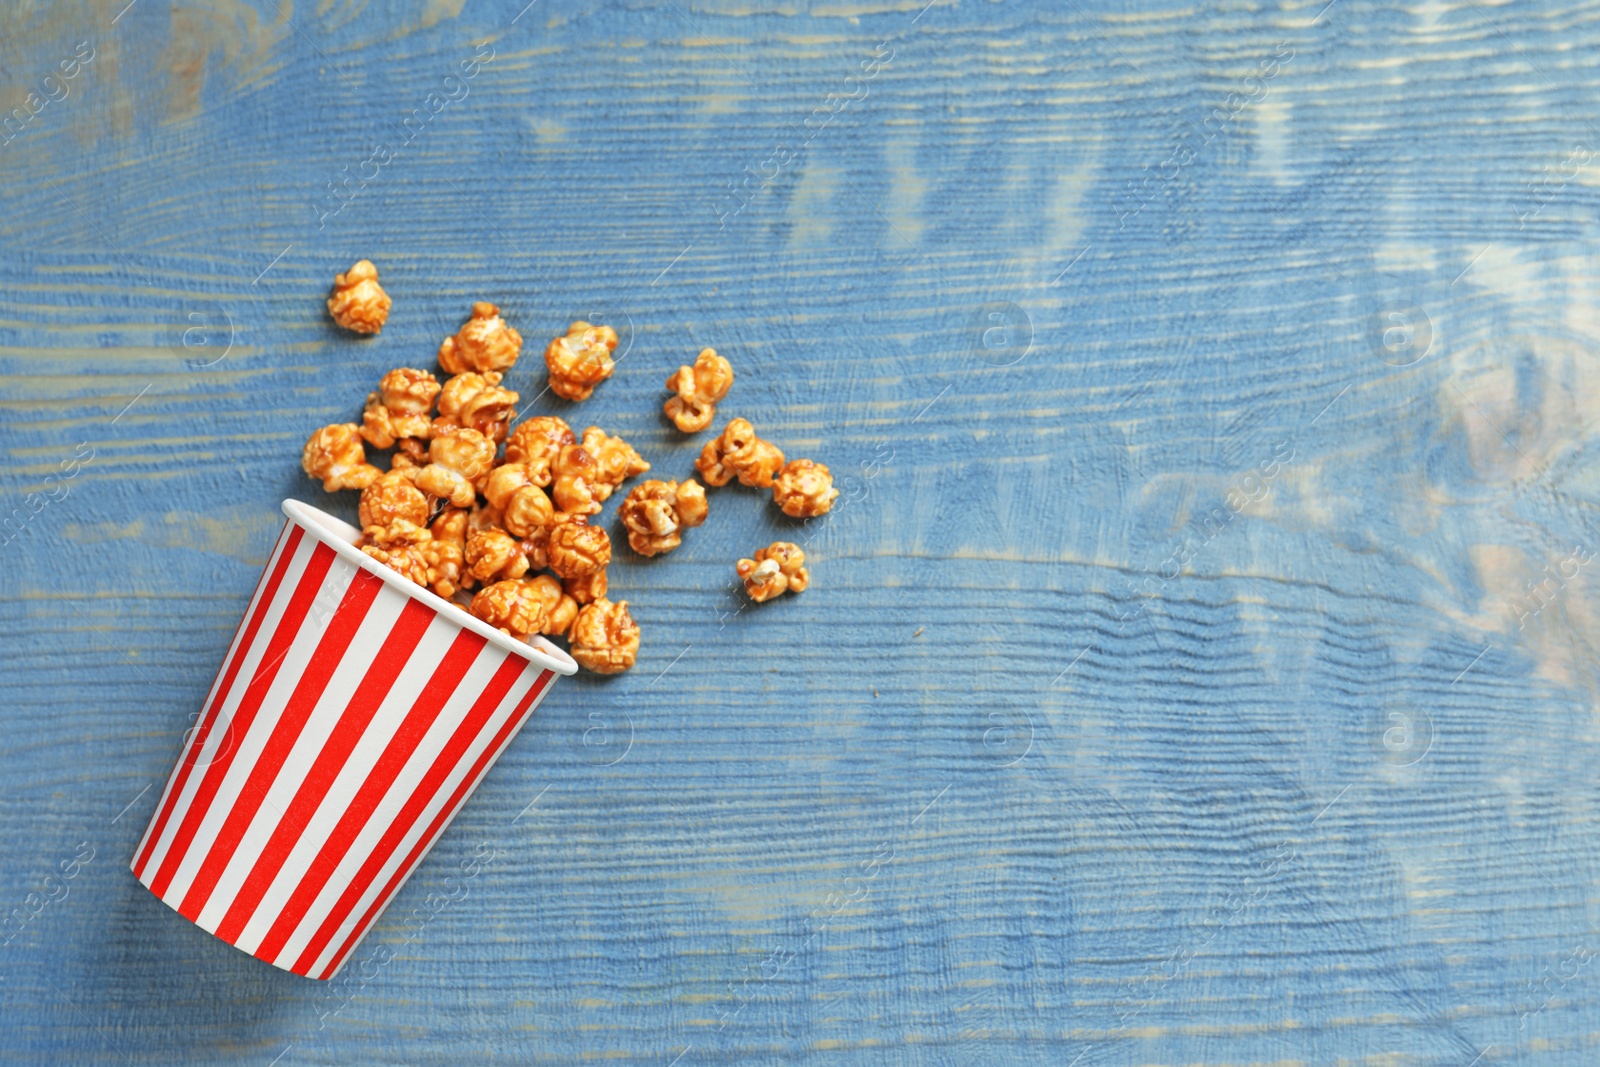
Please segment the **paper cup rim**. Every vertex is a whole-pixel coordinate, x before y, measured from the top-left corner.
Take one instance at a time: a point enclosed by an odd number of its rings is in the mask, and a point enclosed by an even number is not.
[[[355,527],[311,505],[289,498],[282,502],[281,509],[289,519],[305,528],[314,538],[332,548],[340,557],[375,576],[404,595],[417,599],[454,623],[484,638],[500,649],[530,660],[537,665],[563,676],[575,675],[579,666],[568,654],[539,635],[533,635],[525,642],[490,626],[461,607],[423,587],[357,548],[354,543],[359,534]]]

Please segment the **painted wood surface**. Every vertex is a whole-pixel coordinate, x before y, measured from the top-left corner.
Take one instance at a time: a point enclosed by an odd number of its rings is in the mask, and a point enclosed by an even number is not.
[[[1517,3],[1136,5],[901,2],[250,3],[90,0],[6,7],[0,43],[0,244],[4,730],[0,737],[0,1061],[25,1064],[698,1064],[1593,1064],[1600,1055],[1600,930],[1596,902],[1596,475],[1585,465],[1599,410],[1595,6]],[[725,489],[676,555],[612,567],[645,632],[639,667],[621,679],[561,682],[338,982],[323,986],[270,969],[187,925],[136,884],[125,865],[254,583],[287,495],[324,503],[296,465],[309,430],[353,415],[382,371],[427,359],[478,298],[498,301],[534,349],[580,315],[616,323],[629,347],[616,376],[579,408],[541,396],[528,407],[621,432],[667,476],[687,474],[695,449],[659,416],[665,375],[709,344],[733,359],[740,378],[724,408],[835,470],[847,499],[828,519],[796,530],[757,495]],[[745,611],[730,584],[733,559],[780,534],[804,541],[816,564],[808,592]],[[351,340],[321,313],[333,273],[371,256],[396,304],[380,339]],[[530,356],[510,376],[527,398],[543,387]]]

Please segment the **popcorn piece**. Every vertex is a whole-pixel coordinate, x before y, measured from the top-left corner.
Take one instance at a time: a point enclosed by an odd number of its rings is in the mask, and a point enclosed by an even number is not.
[[[302,454],[302,468],[308,476],[322,481],[324,489],[329,492],[345,489],[364,489],[384,473],[366,461],[359,427],[352,423],[328,425],[314,432],[307,441]]]
[[[476,501],[476,494],[488,477],[493,466],[497,449],[495,443],[476,430],[463,428],[434,436],[429,447],[430,463],[416,475],[417,487],[433,497],[446,499],[455,507],[471,507]]]
[[[608,591],[607,569],[602,568],[589,574],[575,578],[562,579],[562,590],[579,605],[588,604],[606,596]]]
[[[402,518],[385,527],[373,526],[365,530],[367,543],[361,546],[363,552],[394,569],[417,584],[426,587],[434,580],[438,557],[431,530]]]
[[[503,376],[499,371],[465,372],[447,379],[439,396],[439,417],[432,422],[433,432],[437,433],[464,427],[475,429],[496,442],[504,441],[520,395],[516,392],[499,387]]]
[[[626,601],[613,603],[602,597],[583,607],[578,611],[568,632],[571,656],[584,668],[594,673],[611,674],[628,670],[635,664],[640,642],[640,629],[629,614]]]
[[[428,443],[424,440],[412,438],[400,438],[395,441],[396,450],[391,460],[391,471],[410,471],[412,477],[429,462]]]
[[[609,564],[612,552],[609,536],[602,527],[589,525],[584,515],[564,515],[564,520],[550,527],[548,545],[548,566],[558,576],[563,579],[584,577],[604,568]]]
[[[598,514],[602,509],[603,490],[598,463],[590,452],[579,443],[562,447],[552,469],[554,476],[551,493],[556,506],[565,512],[584,515]]]
[[[564,446],[576,443],[577,439],[568,424],[560,418],[551,416],[536,416],[519,423],[511,432],[505,443],[506,462],[526,464],[536,485],[548,488],[554,477],[552,467],[560,451]]]
[[[833,486],[829,467],[807,459],[797,459],[786,464],[773,481],[772,488],[774,501],[786,515],[795,518],[810,518],[826,513],[840,494]]]
[[[715,415],[715,404],[726,396],[734,380],[731,363],[711,348],[705,348],[697,357],[693,366],[683,365],[666,381],[666,388],[677,394],[666,401],[663,410],[681,432],[696,433],[710,425]]]
[[[359,333],[378,334],[385,323],[391,306],[391,299],[378,284],[378,272],[374,264],[362,258],[346,272],[336,276],[334,289],[327,301],[328,310],[336,323],[343,328]]]
[[[580,608],[575,599],[565,593],[562,585],[555,579],[545,574],[538,579],[541,583],[548,582],[553,584],[556,591],[562,593],[553,605],[547,602],[545,617],[540,632],[549,635],[566,635]],[[542,590],[548,590],[550,586],[542,586]]]
[[[594,459],[596,465],[595,488],[598,500],[605,501],[626,479],[650,470],[651,465],[620,437],[609,436],[598,425],[585,428],[581,443],[583,447]]]
[[[566,631],[577,612],[577,605],[563,593],[559,582],[546,574],[535,578],[520,578],[501,581],[485,587],[472,600],[469,610],[474,616],[511,635],[524,640],[532,633],[560,634]]]
[[[486,581],[520,578],[532,570],[541,569],[547,565],[546,547],[548,538],[547,531],[540,530],[542,536],[536,541],[518,539],[501,529],[473,531],[468,535],[465,547],[465,558],[469,574],[477,580]]]
[[[611,356],[619,341],[616,331],[608,326],[594,326],[581,320],[571,323],[567,335],[552,340],[546,348],[545,355],[551,391],[570,401],[583,401],[591,395],[595,386],[612,375],[615,363]]]
[[[465,572],[465,549],[469,512],[466,508],[446,507],[429,527],[437,555],[434,572],[431,577],[430,586],[435,593],[448,599],[461,589],[469,589],[476,583],[472,575]]]
[[[505,371],[515,363],[520,353],[522,336],[503,321],[495,304],[480,301],[473,304],[472,315],[455,334],[442,342],[438,351],[438,363],[447,374],[454,375],[468,372]]]
[[[431,413],[434,400],[440,392],[440,385],[431,373],[409,368],[396,368],[381,378],[379,390],[368,394],[360,435],[376,448],[390,448],[399,439],[428,439],[432,434]]]
[[[695,463],[695,467],[709,486],[724,486],[736,476],[741,484],[762,488],[771,488],[773,477],[784,465],[784,455],[778,448],[757,436],[751,423],[743,418],[735,418],[728,423],[720,435],[707,443]]]
[[[499,521],[493,525],[501,526],[517,538],[531,537],[535,530],[553,524],[555,510],[544,490],[536,484],[528,465],[521,463],[506,463],[496,468],[490,473],[483,486],[483,493],[490,506],[499,511]]]
[[[387,527],[397,520],[403,519],[420,526],[427,523],[431,510],[426,495],[413,484],[413,473],[403,470],[392,470],[383,474],[362,491],[359,507],[359,522],[362,527]]]
[[[671,551],[681,544],[683,528],[702,525],[708,511],[705,489],[692,479],[682,482],[653,480],[639,484],[628,495],[619,509],[619,515],[628,532],[628,542],[635,552],[645,556],[653,556]]]
[[[809,572],[805,565],[804,551],[792,543],[778,541],[755,553],[755,559],[740,559],[736,566],[737,575],[743,580],[747,594],[756,602],[764,602],[787,591],[801,592],[809,585]]]

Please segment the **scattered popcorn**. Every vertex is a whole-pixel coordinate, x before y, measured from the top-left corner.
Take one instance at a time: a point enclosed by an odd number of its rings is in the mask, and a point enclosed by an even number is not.
[[[380,382],[379,390],[368,395],[361,432],[364,439],[378,449],[393,447],[398,439],[428,439],[432,434],[432,407],[442,388],[430,372],[407,368],[397,368],[384,375]]]
[[[378,284],[378,272],[374,264],[362,258],[346,272],[336,276],[334,289],[327,301],[327,307],[334,321],[343,328],[360,333],[377,334],[385,324],[392,300]]]
[[[629,544],[635,552],[645,556],[653,556],[672,551],[682,543],[682,529],[702,525],[708,512],[705,490],[691,478],[681,483],[651,479],[632,489],[619,508],[619,516],[627,530]]]
[[[301,466],[329,490],[360,488],[361,551],[446,599],[481,585],[468,608],[474,616],[522,640],[536,634],[567,635],[573,658],[589,672],[618,673],[635,666],[641,634],[624,601],[607,600],[612,546],[606,529],[589,521],[624,483],[652,467],[628,442],[591,425],[579,437],[561,417],[535,416],[511,427],[521,395],[502,384],[521,351],[522,336],[505,322],[494,304],[479,301],[462,327],[438,346],[443,383],[428,371],[402,367],[387,372],[367,400],[361,424],[335,424],[316,430],[304,447]],[[771,490],[777,507],[796,519],[826,514],[839,496],[827,466],[803,458],[786,463],[782,450],[759,437],[748,419],[734,418],[704,446],[694,464],[703,481],[650,479],[633,487],[617,510],[632,549],[649,557],[680,548],[684,530],[704,524],[708,515],[707,487],[739,483]],[[571,402],[587,399],[614,371],[618,334],[610,327],[576,321],[544,350],[550,390]],[[709,428],[735,377],[730,362],[708,347],[668,378],[664,414],[685,434]],[[377,334],[391,305],[370,262],[363,259],[338,278],[327,308],[341,327]],[[776,541],[736,565],[749,596],[758,602],[805,589],[810,579],[800,547]],[[387,473],[367,462],[363,444],[393,450]]]
[[[505,371],[515,363],[520,353],[522,338],[518,331],[508,326],[500,316],[498,307],[492,303],[480,301],[473,304],[472,315],[460,328],[456,334],[443,340],[438,351],[438,362],[446,373],[452,375],[468,372]]]
[[[492,524],[502,527],[518,538],[529,537],[536,528],[553,524],[555,510],[544,490],[536,484],[527,465],[520,463],[506,463],[494,469],[489,475],[483,486],[483,494],[489,505],[497,510],[499,521]]]
[[[433,421],[432,427],[434,434],[465,427],[476,430],[496,442],[504,441],[520,395],[516,392],[500,387],[503,376],[499,371],[463,372],[448,379],[439,395],[438,405],[439,417]]]
[[[536,485],[548,488],[554,477],[552,467],[560,451],[564,446],[576,443],[577,438],[566,422],[554,416],[536,416],[519,423],[511,432],[505,443],[506,462],[526,464]]]
[[[736,476],[741,484],[762,488],[771,488],[773,477],[784,464],[784,455],[777,447],[757,436],[751,423],[743,418],[735,418],[728,423],[720,435],[707,443],[695,463],[695,467],[709,486],[724,486]]]
[[[464,428],[435,435],[429,445],[429,463],[416,476],[416,485],[431,496],[447,500],[455,507],[470,507],[476,502],[477,492],[489,475],[494,463],[497,449],[495,443],[476,430]]]
[[[778,541],[755,553],[755,559],[739,559],[735,570],[744,583],[747,594],[756,602],[764,602],[787,591],[801,592],[809,585],[809,575],[803,550],[793,543]]]
[[[666,381],[666,388],[676,394],[665,402],[664,411],[680,431],[687,433],[700,432],[710,425],[715,415],[715,405],[727,395],[735,378],[729,361],[710,348],[705,348],[697,357],[693,366],[683,365]]]
[[[545,352],[550,390],[570,401],[587,400],[596,385],[610,377],[616,364],[610,355],[620,342],[615,330],[608,326],[595,326],[580,320],[572,323],[566,336],[551,340]]]
[[[354,423],[328,425],[314,432],[307,441],[302,454],[302,468],[308,476],[322,481],[325,491],[333,492],[343,489],[364,489],[384,473],[367,462],[359,429]]]
[[[577,613],[567,634],[572,657],[584,668],[595,673],[612,674],[630,669],[636,662],[640,640],[640,631],[627,609],[627,601],[613,603],[602,597],[582,607]]]
[[[795,518],[810,518],[826,513],[840,494],[833,486],[829,467],[807,459],[797,459],[786,464],[773,481],[772,488],[774,501],[786,515]]]
[[[609,564],[612,552],[609,536],[602,527],[589,525],[585,516],[568,514],[565,519],[550,528],[548,546],[548,566],[557,576],[564,579],[582,577],[604,568]]]
[[[605,501],[627,479],[650,470],[651,465],[620,437],[611,436],[596,425],[585,429],[581,442],[582,446],[594,459],[596,467],[595,488],[598,500]]]
[[[606,568],[602,568],[589,574],[573,578],[562,579],[562,587],[564,592],[580,605],[591,603],[606,596],[608,591],[608,580]]]
[[[419,526],[427,523],[431,511],[427,496],[412,483],[416,472],[404,470],[392,470],[383,474],[362,490],[359,506],[359,522],[362,527],[386,527],[401,518]]]

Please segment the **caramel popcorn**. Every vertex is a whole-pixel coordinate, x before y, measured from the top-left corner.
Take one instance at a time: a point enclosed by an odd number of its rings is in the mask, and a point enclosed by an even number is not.
[[[496,442],[505,441],[510,420],[514,415],[520,394],[499,386],[504,375],[497,371],[460,373],[448,379],[442,388],[438,403],[439,417],[432,421],[433,432],[437,433],[465,427],[474,429]]]
[[[333,292],[327,300],[327,307],[335,322],[343,328],[360,333],[377,334],[385,323],[392,301],[378,283],[378,270],[369,260],[362,259],[356,262],[347,272],[337,275]]]
[[[730,362],[710,348],[705,348],[697,357],[693,366],[683,365],[666,381],[666,388],[676,394],[665,402],[664,411],[681,432],[696,433],[710,425],[715,415],[715,404],[726,396],[735,379]]]
[[[602,527],[589,525],[585,516],[568,514],[565,519],[549,528],[548,547],[548,566],[560,578],[579,578],[604,568],[609,564],[612,552],[609,536]]]
[[[739,559],[735,570],[744,583],[747,594],[756,602],[764,602],[787,591],[801,592],[809,585],[809,575],[803,550],[793,543],[778,541],[755,553],[755,559]]]
[[[547,563],[546,548],[548,533],[542,530],[540,540],[520,540],[500,528],[470,532],[466,540],[464,555],[469,574],[477,580],[484,581],[520,578],[530,570],[542,569]]]
[[[430,586],[441,597],[450,598],[460,589],[469,589],[475,584],[474,577],[465,572],[465,546],[470,512],[466,508],[447,507],[434,520],[429,528],[437,554],[434,572],[431,577]]]
[[[691,478],[682,483],[652,479],[642,483],[631,490],[619,509],[619,516],[628,531],[628,542],[635,552],[645,556],[653,556],[671,551],[681,544],[683,528],[702,525],[708,512],[705,489]]]
[[[598,464],[593,455],[580,444],[563,446],[552,468],[554,476],[551,492],[555,505],[565,512],[586,515],[598,514],[602,509],[603,491]]]
[[[391,460],[391,471],[409,470],[415,472],[426,466],[429,461],[427,441],[414,438],[400,438],[395,441],[395,452]]]
[[[472,315],[455,334],[442,342],[438,351],[438,363],[447,374],[454,375],[466,372],[505,371],[515,363],[520,353],[522,338],[518,331],[507,325],[500,316],[496,305],[480,301],[473,304]]]
[[[328,425],[314,432],[307,441],[302,454],[302,468],[309,477],[322,481],[324,489],[329,492],[345,489],[364,489],[384,473],[367,462],[359,429],[354,423]]]
[[[651,465],[620,437],[610,436],[598,426],[591,426],[585,429],[581,442],[582,446],[595,459],[595,487],[598,500],[604,501],[627,479],[650,470]]]
[[[438,554],[430,529],[404,519],[397,519],[386,527],[371,526],[366,529],[366,543],[361,546],[363,552],[400,573],[417,584],[426,587],[435,579]]]
[[[386,527],[397,520],[404,519],[416,525],[426,524],[431,511],[426,495],[413,484],[414,471],[392,470],[381,475],[362,491],[359,506],[359,522],[362,527]]]
[[[455,507],[471,507],[476,501],[478,488],[483,485],[493,467],[497,451],[495,443],[476,430],[463,428],[434,436],[429,447],[430,463],[416,475],[417,487],[434,497],[446,499]]]
[[[772,488],[774,501],[786,515],[795,518],[810,518],[826,513],[840,494],[832,484],[831,472],[827,466],[805,459],[797,459],[786,464],[773,481]]]
[[[440,391],[440,385],[430,372],[406,368],[397,368],[387,373],[380,382],[379,390],[368,395],[360,433],[365,440],[377,448],[390,448],[399,439],[427,439],[432,435],[431,412],[433,403]]]
[[[592,393],[595,386],[612,375],[615,363],[611,356],[619,341],[616,331],[608,326],[594,326],[581,320],[572,323],[566,336],[551,340],[545,352],[550,390],[570,401],[585,401]]]
[[[694,465],[709,486],[724,486],[736,476],[742,485],[770,489],[775,474],[784,466],[784,455],[777,447],[757,436],[751,423],[743,418],[735,418],[728,423],[720,435],[707,443]]]
[[[535,528],[549,525],[553,522],[554,510],[549,497],[534,481],[527,465],[522,463],[506,463],[494,469],[489,475],[483,486],[483,494],[489,505],[499,511],[499,521],[495,525],[502,526],[517,538],[528,537]]]
[[[560,451],[564,446],[576,443],[577,438],[564,420],[551,416],[536,416],[519,423],[511,432],[505,443],[506,462],[526,464],[536,485],[548,488],[554,477],[552,467]]]
[[[540,576],[540,583],[553,583],[555,591],[562,595],[551,605],[547,600],[546,611],[541,634],[565,636],[581,607],[572,596],[566,594],[562,585],[550,576]],[[541,590],[548,590],[550,586],[542,585]]]
[[[563,591],[579,605],[588,604],[606,596],[608,591],[608,578],[606,569],[602,568],[589,574],[574,578],[566,578],[561,581]]]
[[[469,610],[474,616],[510,635],[523,639],[534,633],[561,634],[567,630],[577,612],[577,605],[563,593],[559,582],[546,574],[535,578],[519,578],[500,581],[481,589],[472,600]]]
[[[620,673],[631,668],[636,661],[640,640],[640,631],[627,609],[627,601],[613,603],[602,597],[578,610],[567,634],[572,658],[589,671],[606,674]]]

